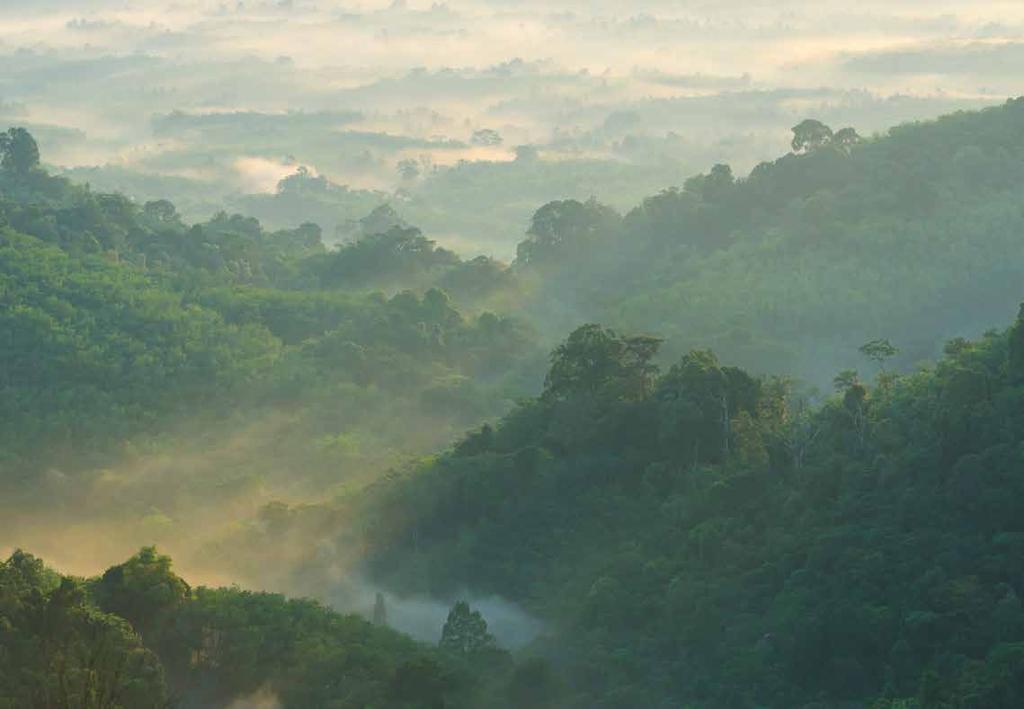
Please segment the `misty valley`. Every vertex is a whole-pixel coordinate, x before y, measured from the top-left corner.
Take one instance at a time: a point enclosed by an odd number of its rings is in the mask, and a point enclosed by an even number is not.
[[[189,1],[163,9],[87,0],[99,19],[66,15],[71,2],[0,8],[0,124],[0,696],[0,709],[1012,709],[1024,706],[1024,101],[1012,97],[1024,14],[994,2],[968,23],[965,3],[943,0],[941,17],[915,7],[807,8],[783,1],[778,14],[750,3],[704,10],[655,2],[636,15],[611,2],[497,9],[476,0],[449,4]],[[758,57],[711,55],[696,73],[677,74],[664,53],[705,33],[753,42],[764,58],[763,78],[740,71]],[[844,47],[798,87],[786,69],[812,66],[830,40]],[[619,74],[583,61],[605,47]],[[526,60],[504,57],[520,33]],[[448,50],[457,69],[426,60]],[[535,46],[556,35],[576,44]]]

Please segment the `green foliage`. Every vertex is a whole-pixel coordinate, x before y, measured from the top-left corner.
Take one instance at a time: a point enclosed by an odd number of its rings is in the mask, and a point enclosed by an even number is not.
[[[185,581],[171,572],[171,559],[167,556],[158,554],[154,547],[145,547],[128,561],[108,569],[94,586],[93,592],[98,604],[104,611],[118,615],[128,620],[136,628],[146,634],[153,624],[161,622],[189,598],[190,588]]]
[[[1009,357],[1008,363],[1009,375],[1013,381],[1020,381],[1024,380],[1024,305],[1022,305],[1014,325],[1010,328],[1008,341]]]
[[[147,426],[195,406],[214,407],[266,370],[278,357],[280,346],[261,325],[228,326],[218,313],[185,303],[180,295],[155,286],[149,278],[95,256],[74,257],[35,238],[0,230],[0,337],[5,345],[0,350],[0,446],[11,456],[33,456],[36,465],[71,463],[75,456],[143,431]]]
[[[859,348],[859,352],[873,361],[881,367],[882,367],[887,360],[897,355],[900,351],[887,339],[876,339],[864,344]]]
[[[1017,100],[982,112],[953,114],[931,122],[900,126],[864,141],[846,128],[835,133],[815,121],[799,131],[798,152],[756,166],[747,176],[734,179],[724,165],[646,199],[620,219],[601,222],[555,202],[537,212],[539,222],[558,224],[556,234],[585,234],[585,238],[559,240],[560,254],[535,267],[520,263],[519,272],[540,281],[527,303],[532,317],[560,334],[582,321],[601,322],[616,329],[658,332],[666,338],[666,352],[674,358],[694,348],[709,348],[753,371],[786,373],[824,385],[835,370],[856,365],[856,348],[883,333],[898,334],[902,352],[890,361],[897,369],[937,355],[945,338],[958,334],[980,335],[985,328],[1011,317],[1005,294],[1014,292],[1022,262],[1018,242],[1024,223],[1019,207],[1024,179],[1024,102]],[[538,238],[530,234],[522,246],[531,248]]]
[[[18,552],[0,566],[0,707],[80,707],[84,709],[141,709],[174,706],[225,706],[263,692],[288,707],[356,708],[465,707],[481,681],[449,665],[444,655],[355,616],[343,616],[309,600],[289,600],[279,595],[228,589],[191,588],[170,571],[171,561],[151,548],[144,548],[135,556],[86,584],[51,572],[32,556]],[[132,628],[145,628],[140,636]]]
[[[0,562],[0,707],[80,707],[84,709],[161,709],[169,705],[163,670],[154,654],[142,646],[139,638],[126,621],[114,615],[103,613],[91,604],[81,583],[75,579],[59,576],[44,568],[40,561],[22,552],[15,552],[6,562]]]
[[[833,138],[833,131],[826,125],[815,119],[806,119],[792,129],[793,137],[791,146],[794,152],[804,152],[814,150],[830,144]]]
[[[577,394],[624,396],[640,399],[648,396],[651,380],[658,370],[651,362],[658,350],[662,340],[653,337],[639,336],[620,337],[613,331],[594,324],[578,327],[552,354],[550,369],[545,381],[544,396],[553,399],[565,398]]]
[[[1021,701],[1019,645],[1024,642],[1024,613],[1018,596],[1024,577],[1019,559],[1024,491],[1019,473],[1024,417],[1024,392],[1008,372],[1016,326],[1005,334],[991,333],[979,342],[954,341],[936,367],[901,377],[885,375],[876,387],[844,375],[837,394],[812,412],[783,384],[722,366],[710,352],[691,352],[657,380],[649,400],[607,392],[595,405],[587,388],[564,389],[561,398],[528,401],[496,427],[472,435],[452,452],[374,490],[363,512],[391,522],[381,538],[371,537],[375,573],[397,586],[448,593],[472,581],[481,592],[502,593],[525,604],[558,630],[545,651],[559,654],[570,690],[559,706],[743,706],[1012,707]],[[566,444],[563,411],[584,402],[589,433]]]
[[[252,452],[260,467],[268,468],[287,457],[325,475],[344,461],[371,471],[394,462],[398,450],[418,453],[441,444],[469,424],[503,411],[511,393],[526,388],[516,368],[532,347],[530,330],[514,320],[490,313],[468,316],[432,282],[447,279],[464,298],[475,298],[502,287],[490,262],[464,262],[411,229],[398,228],[328,252],[315,224],[269,233],[254,219],[221,213],[202,225],[183,224],[173,204],[157,199],[140,207],[119,195],[97,194],[36,169],[27,175],[0,172],[0,256],[0,485],[11,482],[11,470],[27,481],[46,467],[74,471],[112,463],[120,447],[193,419],[200,430],[215,431],[231,418],[259,419],[276,415],[282,407],[302,408],[288,437],[294,443],[270,456]],[[340,460],[338,447],[313,445],[314,440],[363,439],[361,460]],[[404,287],[390,299],[363,289],[396,283]],[[406,427],[384,426],[381,422],[409,418]]]
[[[935,367],[897,376],[900,365],[929,353],[940,333],[971,329],[1006,309],[1005,290],[1017,283],[1024,103],[894,130],[871,140],[809,120],[794,128],[793,152],[738,179],[725,164],[648,199],[624,217],[594,201],[554,201],[537,211],[512,268],[486,258],[464,261],[384,209],[359,225],[355,241],[330,250],[314,224],[268,233],[255,219],[225,213],[189,226],[166,200],[138,205],[48,176],[28,135],[9,130],[0,143],[0,482],[50,500],[62,478],[47,468],[81,471],[118,460],[117,449],[189,417],[206,436],[276,416],[286,421],[270,435],[244,440],[240,471],[220,468],[203,491],[273,481],[318,495],[316,504],[270,504],[209,550],[226,569],[273,567],[280,579],[300,565],[304,583],[329,589],[339,568],[356,561],[393,588],[451,596],[469,586],[516,600],[543,619],[551,632],[531,649],[538,656],[516,665],[497,649],[482,617],[463,602],[452,608],[438,648],[424,648],[378,624],[336,614],[313,602],[230,589],[191,589],[152,547],[88,582],[58,576],[20,552],[0,566],[0,706],[158,706],[171,694],[194,706],[218,706],[263,690],[300,707],[538,706],[595,707],[1016,707],[1024,700],[1022,445],[1024,430],[1024,312],[1007,332],[949,341]],[[553,352],[543,391],[491,425],[536,374],[532,334],[519,320],[480,310],[484,302],[519,304],[547,325],[606,316],[617,327],[579,326]],[[847,368],[834,377],[835,393],[812,408],[788,380],[759,377],[720,361],[707,345],[754,369],[804,370],[820,382],[861,353],[883,370],[873,384]],[[379,478],[379,470],[478,425],[447,451]],[[621,324],[665,333],[670,367],[659,373],[660,338],[622,335]],[[331,186],[306,172],[281,189],[323,195]],[[369,471],[349,495],[334,486],[352,469]],[[898,331],[903,354],[888,339],[867,339]]]
[[[198,589],[153,642],[180,692],[195,706],[214,706],[268,687],[286,707],[405,707],[411,667],[417,667],[417,686],[431,685],[435,696],[441,699],[455,686],[449,670],[427,650],[395,632],[353,616],[341,616],[312,601],[290,600],[274,594],[254,593],[232,589]]]
[[[446,249],[436,247],[435,242],[424,237],[417,228],[394,226],[382,233],[370,234],[355,242],[320,257],[311,267],[325,287],[336,287],[340,286],[360,288],[371,286],[379,287],[399,283],[407,287],[429,282],[460,262],[456,254]]]
[[[475,656],[495,650],[497,646],[494,637],[489,633],[487,624],[479,612],[472,610],[466,601],[458,601],[451,609],[442,630],[439,646],[443,651],[469,657]]]
[[[518,245],[516,263],[523,267],[535,266],[541,268],[563,267],[585,250],[601,248],[602,242],[620,223],[621,217],[613,210],[592,199],[584,203],[574,200],[552,202],[542,207],[534,214],[528,232],[528,238]]]
[[[40,158],[39,148],[34,139],[26,129],[18,127],[13,127],[4,133],[0,134],[0,167],[18,175],[23,175],[31,171],[39,166]]]

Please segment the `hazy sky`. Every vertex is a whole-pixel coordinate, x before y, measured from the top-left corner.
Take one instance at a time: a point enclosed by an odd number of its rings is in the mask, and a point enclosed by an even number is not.
[[[883,77],[886,89],[978,91],[982,86],[950,85],[938,77],[968,73],[977,67],[966,66],[954,72],[946,59],[950,53],[998,52],[999,45],[1021,41],[1024,6],[1021,2],[966,2],[962,0],[837,2],[833,0],[754,2],[740,0],[653,2],[513,2],[330,2],[323,0],[182,0],[167,2],[100,0],[7,0],[0,10],[2,40],[7,48],[93,49],[120,53],[140,52],[184,60],[290,56],[304,70],[339,69],[330,84],[346,85],[346,79],[417,67],[485,67],[518,57],[530,61],[549,61],[566,70],[627,76],[636,71],[725,74],[749,73],[761,82],[806,85],[842,78],[848,87],[864,85],[857,71],[872,70],[858,60],[883,52],[910,52],[939,59],[934,66],[913,64]]]
[[[461,159],[508,159],[515,144],[534,143],[556,156],[587,155],[639,161],[678,153],[681,159],[695,159],[694,145],[709,145],[741,168],[782,151],[791,118],[819,113],[870,132],[900,121],[1001,100],[1024,91],[1024,2],[969,2],[961,0],[674,1],[562,1],[341,2],[330,0],[4,0],[0,5],[0,120],[30,124],[42,135],[49,161],[64,164],[116,164],[144,171],[210,179],[230,166],[239,190],[270,190],[294,158],[361,186],[386,187],[398,159],[417,153],[447,165]],[[271,114],[328,112],[315,123],[231,127],[160,122],[175,110],[197,115],[240,110]],[[500,132],[502,145],[474,145],[473,132],[486,127]],[[336,144],[288,139],[299,134],[339,139]],[[215,127],[220,155],[203,154]],[[283,133],[268,142],[267,130]]]

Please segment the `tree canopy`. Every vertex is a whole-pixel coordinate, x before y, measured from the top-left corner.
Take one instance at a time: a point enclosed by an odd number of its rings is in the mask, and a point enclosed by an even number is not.
[[[34,138],[25,128],[13,127],[4,133],[0,134],[0,167],[11,172],[23,175],[38,167],[40,162],[40,154],[38,146]]]

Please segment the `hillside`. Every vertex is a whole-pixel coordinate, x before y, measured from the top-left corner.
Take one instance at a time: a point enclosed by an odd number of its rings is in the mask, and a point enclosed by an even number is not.
[[[329,247],[315,223],[271,231],[249,216],[223,213],[191,225],[165,199],[138,204],[46,173],[33,137],[14,128],[0,137],[0,550],[0,635],[0,707],[53,703],[51,692],[74,692],[63,703],[136,706],[222,706],[263,691],[290,707],[589,707],[1001,709],[1024,704],[1024,519],[1020,458],[1024,439],[1024,311],[1006,332],[989,329],[1012,319],[1024,273],[1024,99],[982,112],[958,114],[865,138],[809,120],[794,129],[793,152],[738,179],[722,164],[621,214],[595,201],[553,201],[537,210],[513,263],[459,256],[384,206],[351,224],[350,241]],[[435,607],[483,597],[511,610],[503,622],[531,625],[513,656],[498,651],[477,614],[457,603],[449,649],[472,647],[472,658],[451,655],[310,601],[212,586],[233,584],[313,598],[365,614],[365,589]],[[187,576],[209,585],[193,589],[151,547],[96,578],[99,570],[151,543],[171,552]],[[41,554],[63,576],[15,548]],[[138,573],[143,589],[122,587]]]
[[[1019,597],[1022,587],[1024,404],[1024,316],[1005,333],[991,333],[979,341],[951,340],[941,361],[907,376],[883,370],[871,385],[847,371],[836,378],[836,395],[812,409],[781,379],[757,379],[703,351],[692,351],[660,375],[650,364],[653,340],[626,338],[594,325],[578,329],[554,352],[544,394],[462,440],[449,452],[372,489],[357,504],[377,524],[361,537],[343,539],[368,546],[374,576],[393,588],[418,589],[443,597],[464,586],[503,593],[550,623],[552,638],[537,647],[570,679],[576,697],[565,706],[592,707],[1018,707],[1024,699],[1024,610]]]
[[[315,224],[270,233],[252,218],[223,214],[201,224],[186,224],[168,201],[136,203],[51,176],[38,166],[38,149],[28,133],[12,131],[27,158],[23,166],[0,169],[0,468],[0,552],[27,545],[57,564],[79,566],[82,555],[107,564],[145,542],[166,544],[183,561],[197,547],[273,500],[320,499],[346,487],[359,487],[408,457],[432,451],[475,423],[506,411],[515,397],[533,390],[538,353],[531,327],[518,319],[455,303],[440,284],[467,303],[501,285],[503,270],[486,259],[466,261],[434,244],[413,227],[394,227],[338,249],[325,248]],[[60,527],[46,524],[53,515],[63,517]]]
[[[975,337],[1013,316],[1024,266],[1022,192],[1024,173],[1024,98],[985,111],[956,113],[933,121],[902,125],[880,135],[861,138],[851,129],[832,131],[819,123],[821,133],[798,136],[792,153],[755,167],[747,177],[738,178],[723,164],[646,200],[623,216],[595,202],[557,201],[539,209],[517,254],[516,269],[539,284],[533,308],[560,333],[590,320],[626,330],[657,332],[667,338],[666,349],[675,358],[693,347],[707,347],[757,372],[785,372],[823,385],[836,370],[855,365],[856,348],[865,341],[887,337],[901,346],[903,367],[939,355],[943,341],[958,336]]]
[[[338,614],[315,602],[226,588],[193,588],[173,572],[170,559],[146,548],[94,579],[58,575],[30,554],[18,551],[0,566],[0,707],[79,707],[83,709],[272,706],[399,709],[488,706],[515,707],[517,696],[538,692],[537,679],[545,680],[547,669],[538,663],[515,665],[507,653],[496,647],[479,615],[460,605],[452,609],[436,647],[420,645],[388,628],[383,611],[373,624],[359,616]]]

